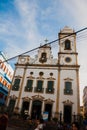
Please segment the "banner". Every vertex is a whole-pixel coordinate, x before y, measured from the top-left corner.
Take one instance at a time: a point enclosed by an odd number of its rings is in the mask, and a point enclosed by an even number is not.
[[[48,117],[49,113],[47,112],[43,112],[43,120],[46,121],[48,120]]]

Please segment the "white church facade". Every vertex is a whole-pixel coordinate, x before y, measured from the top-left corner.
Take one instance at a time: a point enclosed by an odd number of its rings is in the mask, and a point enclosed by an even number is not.
[[[80,102],[79,81],[79,71],[78,58],[78,54],[76,48],[76,35],[73,29],[69,28],[70,27],[66,27],[60,31],[59,36],[59,43],[58,58],[56,59],[53,58],[50,45],[46,44],[44,46],[40,46],[38,50],[37,56],[34,58],[32,58],[28,55],[22,55],[18,57],[18,60],[16,64],[15,63],[15,68],[14,75],[12,83],[12,87],[9,94],[8,99],[7,105],[10,111],[19,113],[23,115],[26,110],[29,116],[33,119],[37,118],[38,120],[42,114],[43,116],[43,112],[48,112],[48,116],[49,120],[54,117],[58,117],[59,119],[61,116],[61,120],[67,123],[68,123],[72,122],[73,118],[73,114],[77,114],[80,113]]]

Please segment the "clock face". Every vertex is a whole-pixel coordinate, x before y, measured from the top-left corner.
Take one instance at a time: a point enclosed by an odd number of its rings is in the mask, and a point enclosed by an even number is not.
[[[65,60],[65,61],[69,63],[70,61],[71,63],[71,58],[70,57],[66,57]]]

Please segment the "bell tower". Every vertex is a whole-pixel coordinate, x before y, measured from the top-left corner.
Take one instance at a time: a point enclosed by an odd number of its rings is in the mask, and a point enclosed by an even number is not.
[[[58,72],[58,91],[59,89],[58,98],[58,112],[62,111],[62,114],[64,122],[69,123],[74,120],[72,118],[73,113],[77,115],[80,111],[80,105],[79,84],[79,68],[80,66],[78,64],[78,54],[76,48],[76,33],[70,28],[66,26],[63,30],[60,31],[59,36],[59,45],[58,62],[59,67]]]

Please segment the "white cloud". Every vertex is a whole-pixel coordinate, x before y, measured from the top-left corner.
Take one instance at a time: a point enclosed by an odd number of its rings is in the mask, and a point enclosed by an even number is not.
[[[33,44],[38,42],[40,38],[41,40],[42,38],[42,37],[39,32],[39,28],[37,26],[37,17],[38,13],[37,15],[38,9],[38,7],[36,2],[35,1],[33,2],[34,1],[31,2],[27,0],[26,1],[22,0],[16,1],[16,4],[15,4],[18,11],[20,15],[21,19],[20,23],[21,21],[21,25],[22,27],[24,32],[23,32],[25,36],[25,37],[29,43]]]
[[[38,8],[36,3],[34,1],[34,3],[27,0],[26,1],[22,0],[15,0],[15,6],[16,10],[19,15],[18,22],[16,19],[16,22],[14,17],[14,20],[12,16],[8,14],[8,19],[4,19],[3,17],[2,22],[0,22],[0,39],[3,39],[4,42],[6,46],[5,45],[4,51],[9,52],[10,52],[9,55],[11,57],[20,53],[22,53],[26,51],[31,50],[31,48],[33,48],[39,46],[39,44],[42,40],[43,38],[39,33],[39,29],[37,27],[37,21],[36,16],[37,18],[37,12]]]
[[[74,26],[78,26],[82,27],[87,26],[87,16],[86,11],[87,13],[87,1],[85,0],[73,0],[69,1],[71,0],[67,0],[63,2],[64,6],[66,9],[64,10],[67,10],[68,15],[71,15],[72,17],[71,21],[76,20],[77,24],[77,25]]]

